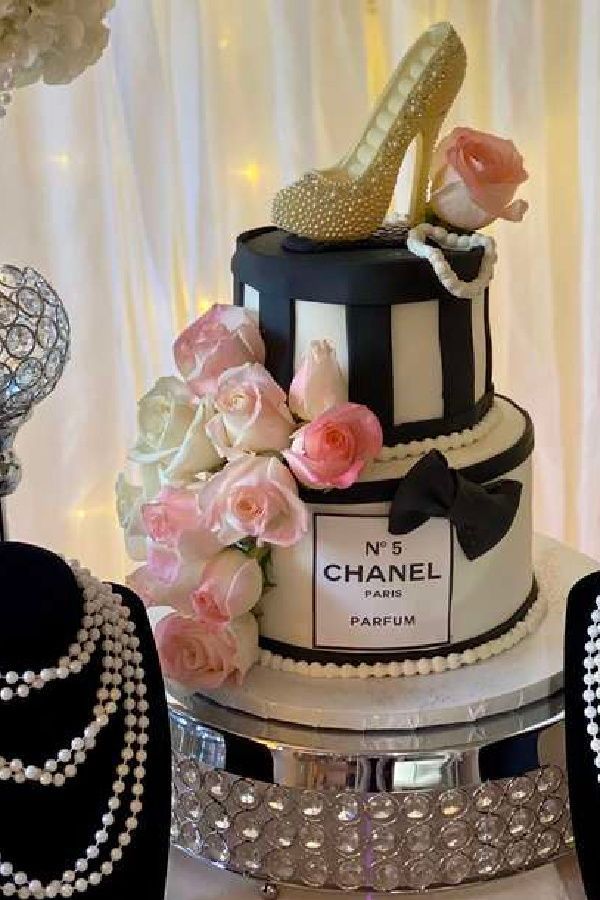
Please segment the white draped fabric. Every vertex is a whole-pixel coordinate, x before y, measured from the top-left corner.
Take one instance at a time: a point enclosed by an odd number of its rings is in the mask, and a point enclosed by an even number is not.
[[[514,138],[532,175],[524,191],[532,206],[523,225],[497,224],[499,263],[493,289],[496,386],[533,412],[536,429],[536,526],[600,558],[600,466],[597,461],[600,388],[600,4],[595,0],[166,0],[118,0],[111,18],[111,45],[101,61],[69,87],[34,86],[20,91],[0,128],[2,227],[2,260],[37,266],[59,290],[69,308],[73,327],[73,358],[56,393],[39,408],[17,442],[25,468],[23,484],[8,506],[12,538],[38,542],[80,558],[103,577],[121,578],[127,565],[114,512],[113,483],[135,431],[135,400],[159,375],[172,372],[171,343],[178,330],[212,300],[230,298],[229,260],[236,233],[268,221],[270,197],[279,186],[308,168],[334,162],[360,132],[370,104],[400,54],[424,27],[438,19],[450,19],[464,39],[470,59],[465,85],[446,125],[465,124]],[[402,210],[408,174],[403,171],[397,205]]]

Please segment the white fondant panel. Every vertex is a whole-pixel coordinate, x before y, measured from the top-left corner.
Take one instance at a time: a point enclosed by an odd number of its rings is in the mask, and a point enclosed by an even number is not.
[[[439,418],[443,417],[442,372],[438,322],[438,300],[399,304],[391,307],[391,334],[394,388],[394,424]]]
[[[243,287],[243,306],[255,320],[258,324],[259,314],[259,310],[260,294],[253,286],[246,284]]]
[[[454,544],[454,579],[450,623],[451,642],[457,642],[477,637],[505,622],[516,612],[528,596],[532,583],[531,457],[504,477],[520,480],[523,488],[519,509],[509,532],[496,547],[476,560],[468,561],[455,539]],[[263,635],[282,642],[309,648],[313,648],[313,537],[312,522],[308,534],[293,548],[273,549],[274,587],[263,597],[260,630]],[[493,456],[515,443],[524,430],[523,414],[504,400],[507,421],[513,426],[498,430],[505,443],[499,442],[497,434],[487,440],[487,458]],[[343,505],[310,505],[311,512],[342,516],[363,515],[386,516],[390,503]],[[463,467],[481,460],[481,448],[475,446],[447,453],[450,465]],[[404,461],[404,472],[414,464],[414,460]],[[398,649],[408,646],[399,641]],[[380,646],[389,647],[388,641]],[[364,648],[373,649],[372,643]]]
[[[339,364],[344,376],[348,378],[348,347],[346,327],[346,307],[343,305],[295,300],[295,329],[294,372],[298,369],[312,340],[328,340],[335,349]]]
[[[472,300],[472,329],[474,360],[474,395],[476,402],[484,395],[485,391],[486,353],[485,330],[485,305],[484,294],[482,293]]]
[[[400,638],[404,647],[425,648],[449,641],[452,576],[453,539],[450,523],[442,519],[431,519],[406,535],[389,535],[387,516],[339,515],[318,514],[313,517],[315,545],[313,592],[314,626],[314,646],[319,648],[357,650],[395,648]]]

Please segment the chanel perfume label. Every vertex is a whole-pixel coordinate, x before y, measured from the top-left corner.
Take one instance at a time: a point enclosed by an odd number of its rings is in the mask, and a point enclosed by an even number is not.
[[[445,520],[433,518],[411,533],[399,536],[389,534],[386,516],[351,516],[314,513],[313,582],[313,641],[315,648],[344,649],[360,651],[427,647],[449,642],[453,555],[451,524]]]

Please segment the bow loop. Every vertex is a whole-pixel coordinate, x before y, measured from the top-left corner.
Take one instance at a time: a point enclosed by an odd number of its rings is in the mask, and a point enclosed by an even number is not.
[[[484,486],[470,481],[448,465],[446,458],[438,450],[432,450],[413,466],[404,478],[400,479],[391,507],[389,517],[389,530],[391,534],[405,534],[414,530],[431,518],[446,518],[455,526],[458,542],[468,559],[473,560],[492,549],[509,531],[518,509],[523,485],[515,480],[505,479]]]

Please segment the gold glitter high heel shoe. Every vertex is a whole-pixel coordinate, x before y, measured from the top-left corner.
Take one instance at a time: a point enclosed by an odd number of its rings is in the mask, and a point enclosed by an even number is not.
[[[439,23],[425,31],[402,59],[384,92],[360,140],[350,154],[332,168],[308,172],[296,182],[280,190],[274,198],[272,216],[274,224],[292,233],[320,241],[351,241],[366,237],[382,224],[391,202],[399,170],[408,147],[416,137],[417,147],[409,220],[412,225],[423,220],[431,155],[442,123],[462,84],[466,66],[466,56],[463,44],[450,23]]]

